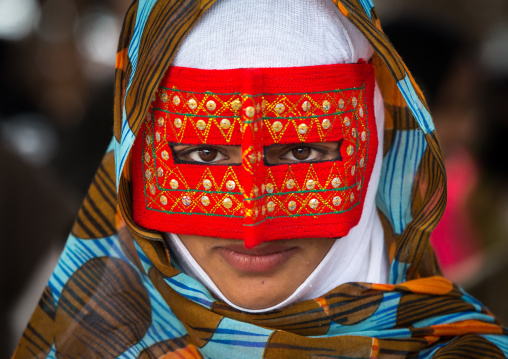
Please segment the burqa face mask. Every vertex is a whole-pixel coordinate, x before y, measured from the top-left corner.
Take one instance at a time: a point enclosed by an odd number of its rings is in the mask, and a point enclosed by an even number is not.
[[[373,107],[374,69],[369,63],[280,68],[258,68],[223,70],[204,70],[176,67],[170,67],[161,83],[133,149],[133,209],[135,222],[146,228],[166,232],[243,240],[248,248],[265,241],[300,238],[335,238],[345,236],[359,221],[378,146],[378,139]],[[271,156],[271,152],[282,146],[304,149],[320,143],[334,143],[337,149],[333,158],[300,160],[287,163]],[[178,154],[174,146],[191,145],[197,151],[209,151],[216,146],[238,146],[242,154],[237,163],[222,164],[214,159],[196,160],[195,156]]]

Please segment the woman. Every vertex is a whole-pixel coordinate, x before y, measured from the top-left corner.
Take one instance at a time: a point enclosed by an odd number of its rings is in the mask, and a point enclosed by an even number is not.
[[[201,1],[135,1],[128,12],[119,46],[116,81],[115,138],[96,175],[61,258],[13,357],[206,357],[217,358],[378,357],[504,357],[508,347],[506,332],[486,309],[439,274],[428,239],[445,207],[443,164],[430,116],[416,85],[380,29],[371,2],[322,0],[285,2],[220,0],[216,3]]]

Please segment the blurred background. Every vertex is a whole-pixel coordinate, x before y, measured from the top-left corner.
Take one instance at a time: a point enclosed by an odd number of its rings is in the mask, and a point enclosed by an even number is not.
[[[58,258],[81,202],[112,136],[113,92],[115,53],[122,22],[131,0],[0,0],[0,211],[0,226],[2,230],[0,272],[0,357],[9,357],[33,310]],[[376,5],[383,26],[428,98],[444,153],[449,180],[447,210],[432,239],[445,274],[458,282],[487,305],[504,323],[508,323],[508,182],[508,39],[508,0],[376,0]]]

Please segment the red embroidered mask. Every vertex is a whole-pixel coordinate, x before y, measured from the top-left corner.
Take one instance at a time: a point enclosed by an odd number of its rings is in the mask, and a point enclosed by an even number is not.
[[[374,88],[374,70],[371,64],[348,64],[305,67],[219,70],[204,70],[170,67],[162,82],[133,147],[132,159],[133,181],[133,214],[135,220],[141,227],[166,232],[245,240],[247,248],[265,241],[300,238],[331,238],[345,236],[359,221],[378,146],[373,100]]]

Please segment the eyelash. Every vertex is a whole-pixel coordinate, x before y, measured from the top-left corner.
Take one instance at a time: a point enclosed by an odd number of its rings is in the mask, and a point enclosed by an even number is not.
[[[318,152],[322,155],[326,154],[328,152],[325,150],[314,146],[304,145],[306,146],[298,145],[294,145],[287,149],[286,148],[284,154],[281,156],[279,157],[281,158],[294,150],[299,148],[308,149],[312,151],[316,151]]]
[[[203,163],[207,163],[212,164],[220,161],[212,161],[208,162],[204,161],[196,161],[192,159],[189,158],[191,153],[199,153],[200,151],[209,150],[214,150],[225,158],[220,160],[227,160],[231,158],[218,148],[213,146],[199,146],[201,147],[192,148],[182,151],[184,152],[179,153],[175,153],[176,157],[180,158],[180,160],[183,156],[183,160],[192,162]]]

